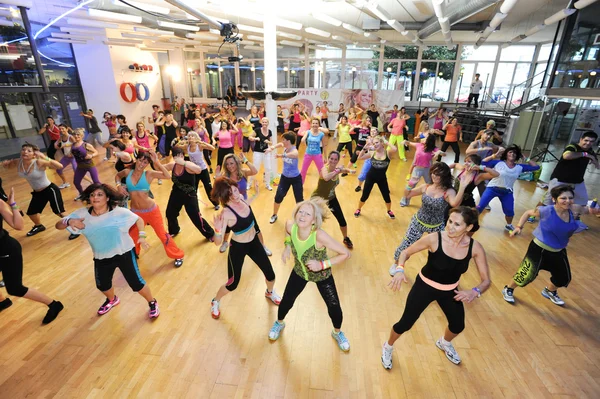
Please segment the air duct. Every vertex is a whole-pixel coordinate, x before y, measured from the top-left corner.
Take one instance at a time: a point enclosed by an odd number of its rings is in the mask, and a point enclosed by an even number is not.
[[[457,0],[452,2],[452,6],[447,9],[444,17],[448,18],[450,25],[453,25],[487,8],[492,5],[496,4],[500,0]],[[425,22],[418,33],[419,39],[424,39],[436,33],[441,30],[441,27],[437,16],[434,16]]]

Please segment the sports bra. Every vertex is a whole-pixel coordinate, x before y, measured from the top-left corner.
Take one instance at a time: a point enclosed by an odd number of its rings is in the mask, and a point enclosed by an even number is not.
[[[472,254],[472,249],[474,241],[471,237],[468,252],[465,258],[461,259],[452,258],[445,254],[442,247],[442,241],[441,232],[438,230],[438,249],[434,252],[429,252],[428,256],[428,260],[425,266],[421,269],[421,274],[427,278],[441,284],[454,284],[458,282],[461,275],[467,271]]]
[[[233,232],[234,235],[239,235],[243,234],[251,229],[255,226],[255,217],[251,208],[248,206],[250,211],[247,217],[243,217],[241,216],[228,205],[225,206],[236,216],[236,223],[232,226],[228,228]]]
[[[134,171],[132,169],[128,175],[126,179],[126,183],[128,191],[132,192],[135,191],[142,191],[146,192],[150,191],[150,185],[148,182],[146,178],[146,173],[144,170],[136,186],[134,184],[131,177]]]

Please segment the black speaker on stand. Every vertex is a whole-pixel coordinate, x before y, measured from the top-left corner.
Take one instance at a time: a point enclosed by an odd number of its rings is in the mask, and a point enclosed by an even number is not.
[[[549,150],[550,145],[552,142],[555,131],[560,131],[561,126],[572,104],[567,102],[560,101],[555,105],[553,112],[556,116],[556,121],[555,119],[554,126],[555,130],[550,131],[548,137],[546,144],[546,148],[538,153],[534,154],[530,158],[535,160],[539,163],[547,162],[546,156],[552,158],[556,161],[560,160]],[[552,125],[553,118],[550,118],[549,125]]]

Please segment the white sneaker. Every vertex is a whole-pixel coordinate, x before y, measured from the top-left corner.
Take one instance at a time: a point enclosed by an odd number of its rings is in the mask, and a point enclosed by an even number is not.
[[[267,183],[266,188],[268,191],[273,191],[273,188],[268,184]]]
[[[62,184],[59,187],[59,189],[63,189],[68,188],[71,186],[70,183],[67,182]]]
[[[272,224],[276,222],[278,218],[277,215],[272,215],[270,219],[270,224]]]
[[[448,360],[457,365],[461,362],[461,360],[451,342],[447,344],[443,344],[441,338],[436,341],[436,345],[439,349],[444,351]]]
[[[343,332],[341,331],[337,334],[334,329],[331,333],[332,336],[337,343],[339,348],[343,351],[346,352],[350,350],[350,345],[348,340],[345,336]]]
[[[229,244],[228,243],[227,241],[223,241],[223,242],[220,247],[219,250],[220,253],[222,253],[226,252],[227,249]]]
[[[218,319],[220,316],[220,312],[219,308],[220,306],[220,302],[215,299],[214,298],[211,302],[211,315],[213,319]]]
[[[285,327],[285,323],[280,323],[276,320],[269,332],[269,338],[271,341],[275,341],[279,338],[280,334]]]
[[[108,161],[108,159],[109,158],[105,157],[104,156],[103,161]]]
[[[505,286],[502,291],[503,297],[505,301],[511,303],[515,303],[514,293],[514,289],[509,288],[506,286]]]
[[[561,306],[562,306],[566,303],[558,296],[557,291],[550,291],[546,286],[542,291],[541,293],[544,297],[549,299],[555,304]]]
[[[391,370],[392,368],[393,346],[389,346],[385,341],[382,348],[382,353],[381,360],[383,367],[388,370]]]
[[[266,256],[272,256],[272,252],[265,246],[262,247],[264,248],[266,254],[268,255]]]
[[[272,292],[265,291],[265,297],[271,300],[274,304],[279,305],[281,301],[282,297],[278,295],[274,289],[273,290]]]

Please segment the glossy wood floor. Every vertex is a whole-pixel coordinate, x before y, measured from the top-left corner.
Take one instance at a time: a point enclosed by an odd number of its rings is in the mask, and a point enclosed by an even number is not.
[[[385,371],[380,363],[381,345],[402,313],[410,284],[397,293],[387,290],[388,270],[394,251],[420,201],[405,209],[398,206],[409,164],[395,159],[389,171],[396,220],[388,219],[379,193],[375,189],[358,220],[352,216],[358,201],[355,176],[345,177],[337,192],[355,245],[351,259],[333,270],[344,314],[343,329],[351,343],[350,353],[342,353],[330,335],[331,325],[325,306],[315,286],[310,283],[286,319],[287,326],[278,342],[271,343],[267,336],[278,310],[263,294],[265,288],[261,271],[247,259],[239,289],[222,300],[222,317],[215,322],[209,314],[209,302],[226,278],[226,256],[197,232],[185,214],[179,217],[185,233],[175,239],[186,253],[184,266],[175,270],[156,237],[149,233],[152,247],[140,259],[141,272],[159,302],[162,316],[151,323],[144,300],[130,290],[119,271],[113,280],[122,303],[102,318],[95,313],[105,297],[95,288],[91,250],[84,238],[68,242],[66,233],[50,228],[57,220],[48,207],[42,218],[48,230],[30,239],[24,235],[32,224],[27,220],[25,231],[9,231],[23,246],[25,262],[24,282],[62,301],[66,308],[50,326],[40,325],[47,308],[25,299],[13,298],[14,305],[0,314],[0,398],[46,397],[71,398],[103,397],[284,398],[523,397],[600,397],[600,275],[598,249],[600,245],[600,218],[585,218],[591,229],[572,238],[568,249],[574,278],[568,289],[559,290],[567,305],[559,308],[539,294],[550,277],[544,271],[528,288],[516,290],[517,305],[511,306],[502,299],[501,290],[514,273],[531,239],[532,226],[527,226],[525,236],[510,238],[503,230],[504,222],[498,201],[492,201],[492,211],[482,215],[483,227],[475,236],[486,248],[493,284],[480,299],[466,307],[466,330],[454,342],[463,362],[459,367],[449,362],[435,344],[447,322],[436,304],[429,307],[411,331],[395,344],[393,371]],[[279,222],[268,224],[274,193],[262,189],[253,206],[269,248],[273,251],[272,262],[277,275],[276,289],[282,294],[291,268],[280,260],[283,243],[283,223],[294,205],[291,193],[282,205]],[[532,183],[516,183],[517,215],[536,204],[543,192]],[[19,204],[25,210],[30,199],[28,183],[16,177],[15,170],[1,170],[5,188],[15,187]],[[164,213],[171,185],[167,180],[162,186],[151,187]],[[407,263],[408,276],[413,279],[425,260],[424,253]],[[82,205],[74,200],[75,188],[62,190],[68,212]],[[474,266],[463,276],[462,285],[469,288],[479,280]],[[315,187],[317,173],[312,168],[303,191],[307,197]],[[103,181],[112,181],[112,164],[103,161],[100,167]],[[588,172],[589,189],[599,193],[598,171]],[[334,218],[326,223],[325,230],[342,240]],[[211,223],[214,211],[205,205],[201,210]],[[546,165],[545,176],[554,165]]]

